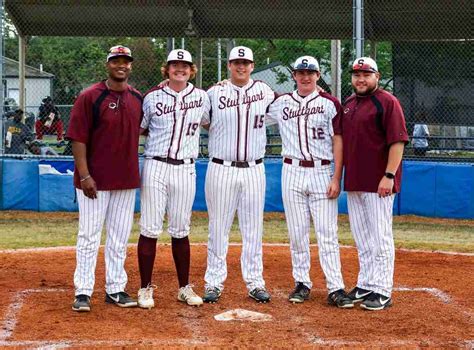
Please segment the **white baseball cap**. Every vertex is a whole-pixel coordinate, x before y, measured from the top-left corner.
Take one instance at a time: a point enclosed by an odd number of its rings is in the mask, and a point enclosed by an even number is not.
[[[293,71],[300,70],[304,70],[317,71],[319,72],[320,70],[318,62],[314,57],[310,56],[303,56],[298,58],[295,62],[293,66]]]
[[[353,62],[352,67],[350,71],[352,73],[356,71],[364,71],[377,73],[378,71],[378,67],[376,63],[372,58],[368,57],[362,57],[358,58]]]
[[[230,52],[228,60],[229,62],[233,60],[241,59],[246,60],[253,62],[254,61],[253,57],[253,53],[251,49],[247,47],[243,46],[235,46]]]
[[[189,51],[182,49],[175,49],[170,52],[168,56],[167,61],[168,63],[172,61],[179,61],[186,62],[192,64],[192,57]]]
[[[110,48],[107,57],[107,62],[111,59],[117,57],[126,57],[129,61],[133,61],[131,50],[127,47],[121,45],[117,45]]]

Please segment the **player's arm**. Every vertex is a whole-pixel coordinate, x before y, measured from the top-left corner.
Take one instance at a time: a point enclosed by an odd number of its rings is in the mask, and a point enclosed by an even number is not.
[[[405,122],[404,114],[399,101],[394,98],[384,106],[385,111],[383,115],[383,125],[386,131],[386,141],[389,146],[389,155],[385,172],[395,175],[401,163],[404,149],[404,146],[409,140]],[[377,192],[380,197],[386,197],[393,194],[394,179],[391,179],[384,175],[380,181]]]
[[[327,191],[328,198],[333,199],[338,197],[340,193],[340,184],[342,176],[343,162],[343,142],[342,135],[337,134],[332,137],[333,152],[334,164],[334,173]]]
[[[94,180],[90,174],[88,168],[86,154],[87,156],[87,148],[86,144],[72,140],[72,150],[76,167],[79,174],[81,187],[86,197],[93,199],[97,198],[97,189],[96,184]]]
[[[386,169],[386,173],[395,174],[400,166],[404,150],[405,142],[396,142],[391,145],[389,149],[389,153],[387,165]],[[383,176],[379,184],[378,189],[378,193],[380,197],[384,197],[392,195],[392,192],[394,184],[394,179],[387,178],[386,176]]]

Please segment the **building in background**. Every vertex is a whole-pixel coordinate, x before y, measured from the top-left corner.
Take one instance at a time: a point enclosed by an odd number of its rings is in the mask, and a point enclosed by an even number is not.
[[[53,81],[54,75],[30,66],[25,66],[25,99],[26,101],[25,112],[29,112],[36,115],[43,98],[52,95]],[[11,99],[15,100],[17,105],[19,105],[19,62],[3,56],[4,77],[3,82],[5,95],[3,100]]]

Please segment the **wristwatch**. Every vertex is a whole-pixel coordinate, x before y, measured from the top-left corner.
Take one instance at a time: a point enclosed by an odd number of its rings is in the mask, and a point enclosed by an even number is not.
[[[386,172],[385,175],[385,177],[389,179],[393,179],[395,178],[395,174],[388,172]]]

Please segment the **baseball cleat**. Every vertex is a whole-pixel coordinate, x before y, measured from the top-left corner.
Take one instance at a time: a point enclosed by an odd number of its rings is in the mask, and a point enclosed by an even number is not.
[[[206,288],[205,293],[202,299],[203,299],[204,302],[209,303],[215,303],[219,300],[221,295],[221,291],[219,288],[215,287],[208,287],[210,288]]]
[[[354,303],[351,298],[349,298],[343,289],[339,289],[329,294],[327,298],[328,304],[331,305],[337,306],[339,308],[352,308],[354,307]]]
[[[192,285],[188,285],[184,287],[181,287],[178,291],[178,300],[182,302],[186,302],[188,305],[193,306],[199,306],[203,304],[203,302],[202,298],[197,295],[196,294],[193,290]]]
[[[266,288],[259,288],[257,287],[250,291],[248,294],[250,297],[260,303],[266,303],[270,301],[271,300],[271,296],[270,295],[265,289]]]
[[[356,287],[350,291],[347,295],[353,302],[354,303],[358,303],[363,301],[366,300],[369,295],[373,293],[372,291],[364,289],[357,287]]]
[[[393,305],[392,299],[375,292],[371,294],[361,303],[360,307],[364,309],[372,311],[376,311],[384,309],[389,307]]]
[[[107,303],[114,304],[120,307],[125,308],[136,307],[137,305],[137,301],[136,301],[129,296],[126,292],[122,291],[123,292],[114,293],[110,294],[106,293],[105,303],[106,302]]]
[[[155,305],[153,297],[153,290],[158,288],[154,285],[149,284],[146,288],[140,288],[138,292],[138,305],[140,308],[149,309],[153,308]]]
[[[304,301],[309,299],[310,295],[310,288],[309,288],[301,282],[297,282],[295,289],[292,292],[289,296],[289,301],[295,304],[298,303],[303,303]]]
[[[90,297],[86,295],[82,294],[76,296],[72,307],[72,310],[79,312],[89,312],[91,307]]]

